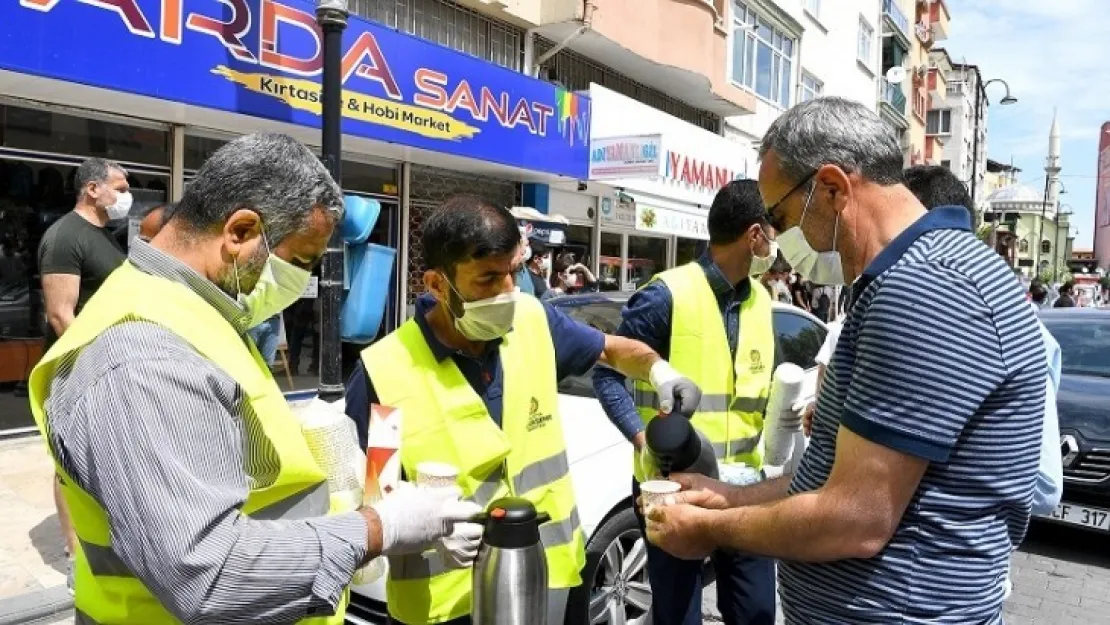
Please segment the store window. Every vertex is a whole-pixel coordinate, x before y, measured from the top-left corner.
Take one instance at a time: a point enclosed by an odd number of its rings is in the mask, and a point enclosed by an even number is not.
[[[735,2],[733,14],[732,63],[732,81],[769,101],[785,108],[790,106],[791,81],[795,42],[793,37],[775,27],[741,2]]]
[[[700,240],[683,238],[679,237],[676,243],[676,266],[680,266],[698,259],[704,249],[706,249],[708,242]]]
[[[648,283],[654,276],[667,268],[667,251],[668,239],[629,235],[628,240],[628,251],[626,281],[626,289],[634,290]]]
[[[109,222],[106,230],[126,249],[130,224],[150,207],[166,200],[169,177],[168,132],[0,104],[0,218],[0,431],[33,427],[27,396],[27,378],[43,354],[46,323],[38,264],[38,245],[47,229],[74,208],[76,195],[74,180],[79,163],[91,155],[117,161],[125,166],[135,200],[129,217]]]
[[[566,242],[562,249],[571,252],[575,255],[576,262],[582,263],[588,267],[592,267],[592,257],[591,250],[593,229],[589,226],[575,225],[569,225],[566,229]]]
[[[622,259],[622,235],[615,233],[602,231],[600,239],[600,250],[598,280],[600,291],[615,291],[620,290],[620,278],[623,266]]]
[[[0,147],[80,159],[88,157],[98,157],[128,163],[138,163],[168,167],[170,163],[169,134],[165,129],[139,127],[58,113],[46,110],[0,105]]]

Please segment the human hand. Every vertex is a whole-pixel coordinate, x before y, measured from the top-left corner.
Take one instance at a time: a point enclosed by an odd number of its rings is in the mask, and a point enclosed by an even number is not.
[[[670,503],[673,496],[668,496],[666,504],[653,506],[647,511],[646,520],[647,537],[650,542],[674,556],[686,560],[702,560],[710,555],[716,547],[705,530],[713,512],[690,504]]]
[[[401,482],[398,488],[372,507],[380,519],[382,530],[382,554],[391,555],[419,553],[432,546],[435,541],[452,533],[456,523],[466,521],[483,510],[476,503],[460,500],[461,491],[458,487],[438,488],[416,488],[406,482]]]
[[[690,379],[680,374],[665,360],[659,360],[652,365],[649,374],[649,379],[659,398],[659,409],[662,414],[669,414],[677,412],[687,417],[692,416],[699,406],[702,394],[701,389]]]
[[[704,508],[722,510],[733,507],[729,494],[736,487],[700,474],[678,473],[672,475],[668,478],[682,485],[682,491],[674,495],[675,503],[684,503]]]
[[[811,436],[812,428],[815,412],[816,402],[808,402],[803,410],[802,421],[802,425],[803,433],[807,438]]]
[[[459,522],[454,525],[454,529],[451,534],[440,539],[436,546],[438,552],[441,558],[448,567],[456,569],[469,567],[477,556],[484,530],[484,526],[478,523],[468,522]]]

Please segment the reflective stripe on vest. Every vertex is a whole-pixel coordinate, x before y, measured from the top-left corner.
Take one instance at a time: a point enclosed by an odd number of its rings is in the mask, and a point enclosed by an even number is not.
[[[432,353],[419,326],[413,320],[365,350],[361,357],[382,404],[403,410],[401,461],[405,475],[415,475],[415,465],[429,460],[457,466],[463,496],[485,507],[502,496],[524,497],[553,520],[540,528],[552,588],[571,588],[581,583],[580,572],[585,563],[584,538],[576,508],[558,405],[554,349],[545,311],[537,299],[523,295],[517,306],[512,329],[498,347],[504,379],[502,428],[493,422],[482,399],[470,386],[450,357],[439,361]],[[434,552],[392,558],[387,586],[388,606],[393,619],[412,625],[427,625],[466,616],[470,609],[470,569],[447,569]]]
[[[329,499],[324,472],[317,466],[301,434],[300,426],[252,342],[246,340],[213,308],[185,285],[141,272],[126,262],[106,280],[62,337],[51,348],[31,373],[29,388],[32,412],[45,441],[52,441],[44,409],[58,368],[75,359],[78,353],[113,325],[134,320],[150,321],[164,327],[188,343],[197,352],[235,380],[255,417],[250,427],[244,428],[245,466],[267,466],[256,460],[265,455],[277,461],[269,463],[266,479],[255,479],[241,512],[258,519],[287,519],[319,517],[328,513]],[[62,488],[79,542],[74,567],[78,622],[112,625],[178,622],[112,550],[110,521],[99,502],[75,483],[54,456],[56,469],[64,478]],[[335,616],[307,619],[301,623],[336,625],[342,623],[348,597],[345,591]]]
[[[671,294],[673,305],[669,360],[676,370],[691,378],[703,391],[702,399],[691,421],[711,444],[719,460],[745,463],[756,468],[762,467],[761,434],[774,361],[774,341],[770,298],[757,282],[752,284],[749,297],[741,304],[739,315],[740,329],[735,356],[731,353],[718,301],[700,264],[695,262],[661,273],[654,278],[664,282]],[[658,414],[659,396],[648,383],[636,381],[631,394],[645,425]],[[639,466],[633,464],[637,480],[646,479]]]

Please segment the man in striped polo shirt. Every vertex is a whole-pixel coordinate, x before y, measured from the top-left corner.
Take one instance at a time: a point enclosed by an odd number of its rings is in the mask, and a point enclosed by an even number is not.
[[[780,592],[786,623],[999,623],[1009,553],[1022,541],[1030,518],[1045,400],[1045,356],[1037,322],[1014,275],[1001,258],[973,237],[964,208],[941,207],[928,212],[901,183],[902,157],[897,141],[879,117],[860,104],[837,98],[821,98],[793,108],[771,125],[761,147],[760,188],[786,260],[815,281],[855,282],[850,308],[818,402],[811,441],[796,475],[737,490],[698,476],[678,476],[689,491],[649,514],[648,538],[673,554],[694,559],[718,545],[780,558]]]

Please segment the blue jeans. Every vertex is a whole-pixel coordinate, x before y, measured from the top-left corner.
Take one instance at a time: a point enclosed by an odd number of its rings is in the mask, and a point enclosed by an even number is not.
[[[259,325],[250,329],[247,333],[253,340],[266,363],[270,365],[273,365],[279,343],[280,323],[279,315],[275,315]]]
[[[715,571],[718,597],[717,604],[726,625],[774,625],[776,608],[775,603],[776,584],[774,560],[718,548],[709,558]],[[652,612],[655,625],[699,625],[703,624],[702,613],[703,562],[679,559],[647,542],[648,571],[653,597]],[[641,529],[646,535],[644,519],[637,505],[636,513]],[[639,484],[633,479],[633,500],[640,496]]]

